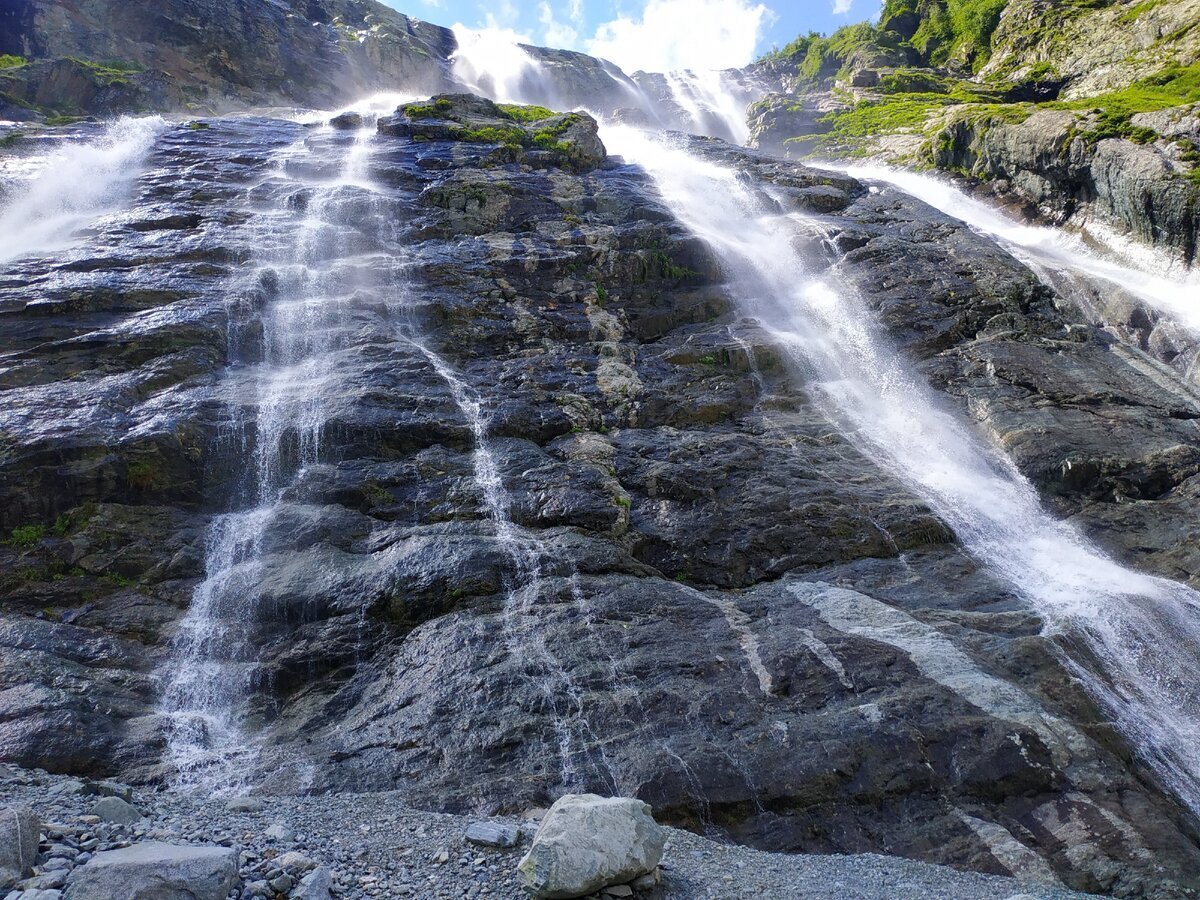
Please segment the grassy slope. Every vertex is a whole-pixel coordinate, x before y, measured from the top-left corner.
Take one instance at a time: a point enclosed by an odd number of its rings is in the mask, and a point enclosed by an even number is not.
[[[1132,115],[1200,101],[1200,64],[1168,65],[1163,71],[1117,90],[1069,101],[1050,99],[1034,102],[1022,98],[1057,94],[1058,76],[1048,59],[1026,65],[1021,52],[1011,52],[980,76],[996,49],[993,40],[1008,0],[887,0],[877,26],[864,22],[827,36],[805,35],[762,61],[768,69],[790,75],[795,94],[833,90],[850,108],[828,115],[821,124],[831,130],[818,136],[796,136],[814,146],[816,155],[865,155],[877,151],[879,137],[908,133],[924,140],[910,164],[932,165],[938,135],[948,119],[966,116],[1000,122],[1019,122],[1041,107],[1092,113],[1080,133],[1091,139],[1116,136],[1147,142],[1159,136],[1130,124]],[[1043,10],[1041,17],[1006,25],[1000,35],[1020,48],[1052,46],[1072,19],[1112,6],[1115,0],[1068,0]],[[1129,26],[1169,0],[1145,0],[1126,4],[1115,19],[1120,26]],[[857,69],[875,66],[880,70],[879,82],[864,90],[850,90],[847,85]]]

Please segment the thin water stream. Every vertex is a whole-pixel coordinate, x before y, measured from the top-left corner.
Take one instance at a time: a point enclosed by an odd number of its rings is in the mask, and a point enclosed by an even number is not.
[[[878,332],[862,299],[833,275],[810,273],[796,245],[809,225],[767,208],[735,171],[695,157],[668,141],[627,129],[608,128],[603,136],[609,148],[644,167],[679,218],[714,248],[726,266],[737,302],[789,353],[821,410],[867,453],[920,494],[955,531],[968,551],[1010,582],[1042,616],[1049,632],[1080,646],[1096,661],[1093,667],[1071,664],[1149,765],[1194,810],[1200,811],[1200,683],[1193,675],[1200,667],[1200,594],[1180,584],[1121,567],[1069,526],[1046,514],[1035,491],[1002,453],[955,416]]]

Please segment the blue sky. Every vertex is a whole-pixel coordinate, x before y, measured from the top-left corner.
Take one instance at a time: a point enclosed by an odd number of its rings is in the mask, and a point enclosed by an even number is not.
[[[629,71],[641,68],[652,71],[673,68],[723,68],[743,65],[753,58],[810,30],[829,32],[842,25],[874,17],[881,0],[498,0],[383,0],[401,12],[442,25],[506,30],[515,38],[539,44],[581,50],[609,58]]]

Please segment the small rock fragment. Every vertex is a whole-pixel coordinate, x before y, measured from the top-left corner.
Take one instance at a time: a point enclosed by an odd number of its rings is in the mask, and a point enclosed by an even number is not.
[[[465,835],[467,840],[472,843],[483,846],[506,848],[515,847],[519,841],[520,835],[520,830],[517,826],[505,823],[481,821],[471,823],[466,830]]]

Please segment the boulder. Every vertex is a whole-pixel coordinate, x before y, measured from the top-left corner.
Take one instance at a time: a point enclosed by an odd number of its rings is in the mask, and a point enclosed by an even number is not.
[[[97,853],[92,859],[71,873],[63,900],[223,900],[236,883],[238,872],[237,850],[225,847],[177,845],[159,842],[144,842],[122,849]]]
[[[333,878],[331,870],[327,867],[321,866],[312,871],[301,880],[299,887],[295,889],[291,895],[291,900],[331,900],[333,885]]]
[[[537,900],[562,900],[584,896],[610,885],[627,883],[654,870],[660,862],[666,837],[664,831],[652,818],[650,805],[634,798],[606,798],[591,794],[563,796],[553,805],[543,821],[530,849],[517,866],[527,889]]]
[[[11,875],[14,879],[31,873],[38,852],[39,844],[40,822],[35,813],[25,808],[7,808],[0,811],[0,882],[7,875]]]
[[[114,796],[107,796],[100,800],[92,807],[91,814],[99,817],[104,821],[117,824],[129,825],[141,819],[143,815],[140,810],[118,797]]]
[[[515,825],[504,823],[482,821],[472,823],[467,827],[465,835],[467,840],[472,843],[484,846],[507,848],[516,846],[520,837],[520,829]]]
[[[226,809],[231,812],[242,813],[257,813],[263,811],[263,806],[262,802],[255,798],[242,796],[230,799],[226,804]]]
[[[353,112],[346,112],[332,118],[329,123],[331,127],[341,130],[350,130],[362,127],[364,120],[361,114]]]

